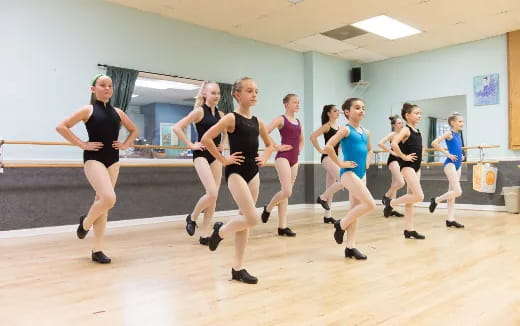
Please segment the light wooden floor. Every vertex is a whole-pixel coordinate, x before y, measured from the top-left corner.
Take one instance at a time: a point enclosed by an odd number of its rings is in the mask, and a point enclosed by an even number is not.
[[[183,222],[177,222],[108,230],[106,253],[113,258],[113,264],[104,266],[92,263],[89,259],[90,233],[86,240],[76,240],[75,233],[0,240],[0,325],[280,325],[520,325],[520,216],[504,213],[461,211],[459,215],[466,228],[462,230],[448,229],[444,226],[443,209],[432,216],[423,209],[418,209],[417,230],[426,234],[427,240],[405,240],[402,235],[403,219],[380,217],[379,211],[361,220],[357,247],[369,256],[367,261],[356,261],[343,258],[344,246],[333,242],[333,226],[321,224],[321,209],[291,210],[291,226],[298,234],[296,238],[282,238],[275,235],[276,213],[268,225],[261,225],[254,230],[247,255],[247,269],[259,278],[258,286],[229,281],[233,241],[226,239],[215,253],[197,243],[198,236],[191,238],[186,235]],[[337,211],[335,217],[345,213],[345,209]]]

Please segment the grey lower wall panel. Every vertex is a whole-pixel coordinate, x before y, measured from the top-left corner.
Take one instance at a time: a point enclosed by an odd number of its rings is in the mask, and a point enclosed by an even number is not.
[[[520,186],[520,169],[517,167],[520,161],[507,161],[501,162],[497,165],[498,169],[497,179],[496,192],[492,194],[475,192],[472,188],[472,170],[471,165],[467,170],[467,176],[466,181],[461,181],[461,185],[463,193],[455,202],[462,204],[491,205],[501,206],[505,205],[504,198],[501,194],[502,187],[509,186]],[[373,167],[367,171],[368,184],[371,192],[376,199],[380,199],[387,190],[390,184],[390,175],[386,167],[380,169]],[[442,194],[448,190],[448,183],[447,179],[443,178],[440,180],[421,180],[421,183],[426,201],[428,202],[431,197],[438,196]],[[443,167],[430,167],[430,169],[440,170],[434,175],[442,175],[442,171]],[[406,186],[398,193],[404,194]]]
[[[80,215],[86,213],[94,197],[94,193],[87,182],[82,169],[74,168],[51,169],[47,168],[33,169],[5,169],[4,174],[0,174],[0,231],[39,227],[76,224]],[[118,200],[108,219],[115,220],[188,214],[203,193],[203,188],[193,168],[189,167],[177,168],[122,168],[116,189]],[[472,170],[468,169],[467,181],[462,182],[463,194],[456,202],[461,203],[483,205],[504,205],[504,200],[500,193],[502,186],[520,185],[520,169],[516,168],[520,162],[501,162],[498,166],[497,192],[493,194],[478,193],[472,190]],[[314,203],[317,197],[324,189],[324,170],[320,164],[304,164],[299,167],[299,171],[290,204]],[[257,207],[264,206],[280,188],[278,178],[274,167],[265,167],[260,170],[261,186]],[[386,167],[381,168],[373,167],[367,171],[368,186],[375,199],[380,199],[390,184],[390,175]],[[447,190],[448,184],[446,180],[422,180],[426,200],[432,196],[440,195]],[[216,210],[226,210],[237,209],[223,179]],[[340,191],[335,196],[335,201],[345,201],[348,197],[348,191]],[[431,169],[443,169],[438,166]]]
[[[28,228],[74,224],[78,222],[79,216],[87,212],[94,198],[94,192],[88,183],[81,168],[44,168],[14,169],[4,169],[4,173],[0,175],[0,231]],[[204,190],[193,167],[178,167],[176,168],[121,168],[116,188],[117,204],[110,212],[109,220],[117,220],[185,214],[189,214]],[[274,167],[265,167],[260,170],[261,186],[258,202],[259,207],[264,206],[281,187]],[[223,177],[216,210],[228,210],[236,208]],[[304,186],[304,178],[300,177],[296,182],[290,204],[305,203]],[[304,166],[300,166],[300,173],[302,177]]]

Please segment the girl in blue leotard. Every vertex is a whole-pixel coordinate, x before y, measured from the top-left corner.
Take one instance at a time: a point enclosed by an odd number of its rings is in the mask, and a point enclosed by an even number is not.
[[[463,228],[465,226],[455,221],[455,198],[462,196],[462,190],[460,184],[461,168],[463,157],[461,132],[464,126],[464,118],[458,113],[454,113],[447,119],[451,129],[433,141],[432,146],[437,150],[447,155],[444,164],[444,170],[449,182],[449,191],[440,196],[431,198],[429,210],[433,213],[438,203],[446,200],[448,204],[448,214],[446,222],[447,227]],[[448,149],[447,150],[440,146],[440,142],[445,141]]]
[[[343,186],[347,188],[349,193],[350,208],[345,217],[334,222],[335,229],[334,238],[338,244],[342,244],[345,231],[347,231],[347,245],[345,249],[345,257],[358,259],[366,259],[367,257],[355,248],[355,237],[358,218],[367,214],[375,208],[375,203],[373,198],[366,185],[366,169],[369,165],[372,152],[372,147],[370,143],[370,133],[359,125],[365,116],[365,104],[361,99],[355,98],[351,98],[346,100],[342,107],[343,111],[349,122],[346,126],[340,128],[338,132],[328,140],[324,149],[332,161],[341,168],[340,173],[340,180]],[[345,159],[339,160],[334,148],[339,142],[344,158]]]

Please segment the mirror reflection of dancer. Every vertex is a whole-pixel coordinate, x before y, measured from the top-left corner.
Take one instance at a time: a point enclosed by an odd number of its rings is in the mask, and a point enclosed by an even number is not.
[[[288,199],[292,196],[292,191],[298,172],[298,157],[304,145],[301,122],[295,116],[299,109],[300,102],[297,94],[287,94],[282,101],[285,107],[285,114],[274,119],[267,128],[268,133],[271,133],[276,127],[279,131],[281,136],[281,144],[273,144],[274,148],[278,151],[275,160],[275,165],[281,186],[281,190],[275,194],[269,203],[264,208],[261,217],[263,223],[267,223],[272,209],[278,205],[278,235],[292,237],[297,235],[287,225],[287,215]]]
[[[389,152],[387,163],[387,167],[391,173],[391,177],[392,179],[390,187],[383,197],[382,201],[383,205],[389,200],[397,198],[397,191],[402,188],[405,184],[403,177],[400,171],[400,167],[398,162],[398,158],[396,154],[392,149],[387,147],[386,143],[391,141],[395,135],[399,133],[402,128],[403,128],[404,124],[403,120],[397,115],[390,117],[392,131],[379,142],[378,146],[385,151]],[[391,214],[393,216],[400,217],[405,216],[397,211],[393,210]]]
[[[331,215],[331,208],[334,194],[344,188],[339,179],[340,168],[334,163],[326,153],[324,148],[321,148],[317,140],[318,137],[323,134],[324,138],[326,144],[330,138],[336,134],[339,129],[338,123],[339,111],[335,105],[330,104],[324,106],[322,111],[321,118],[322,126],[315,131],[313,133],[310,137],[311,142],[317,151],[321,153],[321,163],[326,172],[326,188],[324,193],[317,197],[317,203],[321,204],[325,211],[325,215],[323,219],[323,223],[329,223],[333,224],[336,220]],[[338,155],[339,143],[334,148],[336,155]]]
[[[258,89],[253,79],[245,77],[233,83],[232,94],[239,105],[235,111],[226,115],[203,135],[201,142],[212,155],[225,166],[225,176],[230,192],[239,209],[239,215],[231,217],[226,224],[215,222],[209,242],[209,250],[214,251],[223,239],[234,235],[235,245],[235,257],[232,272],[232,279],[251,284],[256,284],[259,280],[247,272],[243,267],[245,251],[249,235],[249,230],[256,225],[259,217],[255,207],[258,196],[260,183],[258,172],[260,166],[264,166],[272,151],[272,144],[264,123],[252,115],[251,109],[257,102]],[[231,155],[224,158],[212,140],[223,132],[227,132]],[[259,135],[265,144],[265,149],[262,155],[258,157]]]
[[[195,169],[205,189],[205,193],[198,201],[193,210],[186,218],[186,230],[189,235],[193,236],[197,226],[196,222],[201,212],[204,212],[204,218],[199,241],[200,245],[208,245],[209,241],[210,228],[211,220],[214,215],[222,176],[222,164],[211,155],[200,141],[205,132],[218,122],[224,115],[216,107],[220,99],[220,89],[218,83],[212,82],[204,82],[200,87],[193,110],[173,127],[174,132],[193,152],[193,160]],[[193,144],[183,131],[190,123],[195,123],[198,137],[198,141]],[[222,135],[220,134],[213,140],[220,153],[223,149],[221,141]],[[226,143],[227,134],[224,133],[224,139],[222,143]]]
[[[400,204],[405,204],[405,227],[404,234],[405,238],[425,239],[425,236],[415,231],[413,223],[414,215],[414,203],[421,202],[425,198],[420,183],[421,165],[423,148],[421,132],[416,128],[421,119],[421,109],[416,105],[404,103],[401,113],[402,118],[406,121],[406,126],[402,128],[400,132],[394,136],[391,143],[392,149],[398,156],[400,168],[407,185],[407,194],[385,202],[384,216],[389,217],[394,207]]]
[[[446,159],[444,162],[444,172],[449,182],[449,188],[447,192],[440,196],[431,198],[429,209],[432,214],[439,203],[446,200],[448,205],[448,214],[446,222],[447,227],[463,228],[465,225],[458,223],[455,219],[455,198],[462,196],[462,189],[460,183],[462,161],[464,160],[462,148],[462,143],[461,132],[464,126],[464,118],[458,113],[453,113],[448,119],[448,124],[450,125],[451,129],[433,141],[432,146],[437,150],[446,155]],[[446,150],[439,145],[444,139],[449,150]]]
[[[365,104],[361,99],[355,98],[350,98],[345,101],[342,108],[349,121],[347,125],[339,130],[327,143],[325,147],[325,151],[333,162],[341,168],[340,173],[340,179],[342,184],[349,192],[349,197],[350,207],[345,217],[335,221],[334,226],[335,230],[334,235],[335,241],[339,244],[343,243],[345,230],[347,231],[347,245],[345,249],[345,257],[360,260],[367,259],[367,256],[360,252],[355,246],[356,235],[358,219],[375,209],[375,203],[371,194],[366,185],[366,170],[369,166],[372,155],[372,147],[370,141],[370,136],[369,131],[361,127],[361,122],[365,116]],[[340,162],[334,148],[339,142],[344,158]]]
[[[85,238],[91,227],[94,226],[94,241],[91,257],[93,261],[103,264],[110,263],[111,259],[104,254],[102,250],[104,246],[104,236],[106,228],[108,212],[116,203],[116,196],[114,189],[119,173],[119,150],[124,150],[131,146],[138,135],[138,129],[123,111],[110,105],[109,101],[113,94],[112,81],[110,77],[101,74],[94,77],[91,86],[91,104],[83,107],[61,122],[56,129],[66,140],[84,150],[84,171],[88,181],[96,193],[95,200],[87,215],[81,216],[77,230],[77,236],[81,239]],[[84,121],[89,137],[88,142],[83,142],[70,129],[80,121]],[[129,135],[123,143],[118,142],[119,131],[121,123],[129,131]]]

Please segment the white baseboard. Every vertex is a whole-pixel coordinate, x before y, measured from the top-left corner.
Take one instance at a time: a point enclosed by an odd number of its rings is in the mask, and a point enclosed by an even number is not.
[[[507,211],[505,206],[485,205],[465,204],[464,204],[455,204],[455,209],[466,210],[487,211],[492,211],[503,212]],[[426,208],[429,207],[430,203],[428,202],[420,202],[422,203],[418,203],[414,206],[418,207],[422,207]],[[438,204],[437,208],[445,209],[447,208],[447,204],[445,203],[441,203],[439,204]]]
[[[64,233],[71,233],[76,230],[77,224],[72,225],[56,226],[3,231],[0,231],[0,239],[26,237]],[[186,215],[179,215],[156,217],[121,220],[117,221],[108,221],[108,228],[116,228],[163,223],[179,221],[185,221]],[[505,206],[482,205],[464,204],[456,204],[456,209],[466,210],[489,211],[506,211]],[[321,208],[320,204],[296,204],[288,206],[288,210],[311,208]],[[229,210],[227,211],[219,211],[215,213],[215,217],[226,217],[236,214],[237,210]],[[339,208],[348,207],[349,201],[333,202],[332,207]],[[429,206],[428,202],[417,203],[415,207],[421,207],[425,208]],[[438,208],[446,208],[446,204],[439,204]],[[376,200],[379,204],[381,200]]]

